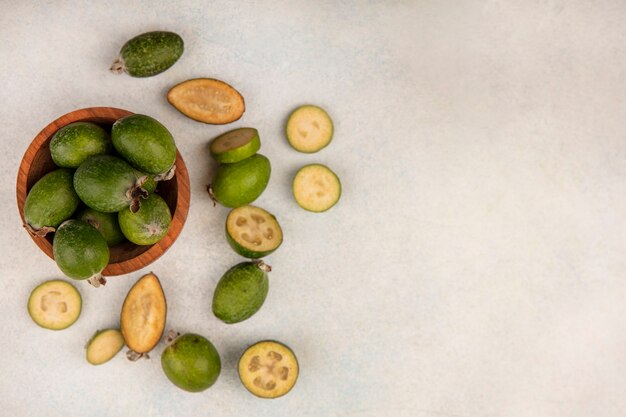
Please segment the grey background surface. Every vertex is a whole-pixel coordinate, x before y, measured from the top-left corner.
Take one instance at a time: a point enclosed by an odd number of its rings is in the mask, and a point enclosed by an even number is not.
[[[0,0],[0,79],[1,266],[0,410],[11,416],[362,416],[433,417],[530,416],[622,416],[626,407],[626,206],[625,183],[626,4],[621,1],[213,1],[4,2]],[[24,305],[33,286],[62,274],[22,230],[15,204],[15,180],[20,159],[32,138],[50,121],[72,110],[91,106],[115,106],[156,117],[172,131],[191,174],[192,202],[186,226],[173,248],[146,270],[111,280],[104,290],[77,283],[85,301],[82,316],[74,326],[62,332],[45,331],[32,323]],[[237,126],[257,126],[274,169],[269,187],[256,203],[276,214],[285,231],[285,244],[267,260],[273,267],[270,295],[261,312],[244,323],[227,327],[212,316],[210,305],[213,289],[224,270],[242,260],[229,249],[222,233],[227,209],[212,206],[203,188],[211,176],[207,144],[212,137]],[[160,276],[169,302],[168,328],[199,333],[213,341],[223,357],[223,373],[214,387],[198,395],[182,392],[168,382],[160,370],[160,343],[149,362],[128,363],[122,354],[99,368],[86,364],[83,346],[96,329],[116,325],[124,295],[140,274],[151,270]],[[287,342],[297,354],[303,371],[291,394],[273,402],[249,396],[237,379],[235,362],[246,345],[268,337]],[[165,101],[165,92],[177,82],[204,75],[232,83],[246,98],[247,110],[242,120],[227,126],[208,126],[186,119]],[[181,60],[167,72],[147,80],[113,75],[107,71],[123,42],[141,32],[163,29],[180,33],[187,47]],[[338,206],[319,216],[299,209],[290,195],[291,178],[299,166],[314,162],[327,163],[341,178],[345,191]],[[337,124],[333,143],[318,154],[302,155],[289,148],[282,131],[289,110],[305,102],[325,106]]]

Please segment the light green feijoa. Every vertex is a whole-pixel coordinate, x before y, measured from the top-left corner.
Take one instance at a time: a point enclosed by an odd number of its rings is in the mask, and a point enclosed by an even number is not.
[[[56,165],[67,168],[76,168],[90,156],[109,153],[112,148],[108,133],[101,127],[93,123],[85,122],[76,122],[63,127],[55,133],[50,143],[50,150],[52,158]]]
[[[164,350],[161,357],[161,363],[164,373],[171,382],[178,387],[186,391],[193,392],[200,392],[205,390],[212,386],[218,379],[221,369],[221,362],[219,354],[213,344],[205,338],[196,334],[189,333],[178,337],[168,346]]]
[[[154,175],[148,174],[135,169],[135,174],[137,179],[139,180],[143,178],[143,177],[147,177],[146,178],[141,185],[141,187],[149,193],[153,193],[156,190],[157,186],[157,182]]]
[[[115,73],[125,72],[134,77],[148,77],[156,75],[166,70],[176,63],[184,51],[184,43],[182,38],[176,33],[164,31],[155,31],[141,34],[131,39],[124,44],[120,51],[119,56],[109,69]]]
[[[24,208],[24,214],[25,226],[30,232],[39,236],[44,236],[49,232],[51,232],[64,221],[70,218],[80,203],[79,197],[75,191],[72,183],[73,171],[66,169],[58,169],[47,174],[37,181],[30,190],[25,201]]]
[[[109,247],[115,246],[125,240],[125,238],[118,224],[118,213],[103,213],[90,208],[84,208],[76,217],[77,219],[89,224],[98,230],[103,236]]]
[[[72,219],[66,221],[59,226],[54,236],[53,243],[53,255],[57,265],[65,275],[72,279],[81,280],[99,276],[103,269],[107,266],[109,259],[109,249],[106,242],[100,233],[93,226],[81,221]]]
[[[44,328],[54,330],[61,330],[70,326],[79,318],[82,307],[82,299],[80,294],[74,286],[66,281],[55,279],[43,283],[38,286],[32,291],[28,301],[28,310],[29,314],[35,323]]]
[[[100,365],[109,361],[122,349],[125,343],[122,333],[117,329],[104,329],[96,332],[88,342],[86,348],[86,360],[92,365]]]
[[[273,252],[281,245],[283,238],[282,230],[278,222],[275,217],[264,209],[249,205],[234,208],[229,214],[226,221],[226,234],[227,240],[231,247],[239,254],[247,258],[256,259],[269,255]]]
[[[156,194],[151,194],[147,198],[142,200],[140,209],[134,213],[129,210],[123,210],[118,213],[118,221],[123,234],[130,241],[138,245],[151,245],[157,242],[167,234],[169,226],[171,222],[171,214],[169,208],[163,198]]]
[[[118,120],[113,124],[111,136],[113,144],[117,152],[135,168],[149,174],[165,174],[173,167],[176,157],[176,147],[173,137],[166,127],[156,120],[146,115],[134,114]]]
[[[225,133],[219,136],[212,141],[209,146],[211,154],[216,161],[220,163],[234,163],[249,157],[255,154],[260,149],[261,145],[257,129],[251,128],[239,128]]]
[[[91,208],[98,211],[108,213],[118,212],[129,207],[133,210],[138,209],[141,196],[146,196],[147,192],[137,184],[137,178],[132,167],[122,159],[108,155],[98,155],[89,158],[82,164],[75,173],[73,182],[75,190],[82,201]]]
[[[270,160],[261,154],[255,154],[255,155],[235,163],[225,164],[221,164],[218,168],[212,183],[209,188],[209,192],[214,199],[221,204],[228,207],[239,207],[250,203],[257,199],[265,189],[269,181],[271,170]]]
[[[296,201],[303,209],[313,212],[323,212],[334,206],[340,200],[342,189],[341,184],[338,177],[331,169],[324,165],[320,164],[312,164],[302,167],[296,174],[293,181],[293,193]]]
[[[240,263],[229,269],[222,277],[218,283],[214,293],[212,310],[215,316],[224,322],[230,324],[241,322],[249,318],[257,312],[261,307],[266,299],[269,288],[269,283],[267,273],[272,269],[261,261],[247,262]]]

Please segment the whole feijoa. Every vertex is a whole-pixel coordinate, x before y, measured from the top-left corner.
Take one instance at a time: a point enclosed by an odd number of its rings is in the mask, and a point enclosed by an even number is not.
[[[112,148],[108,133],[101,127],[93,123],[85,122],[76,122],[63,127],[56,132],[50,142],[50,150],[52,158],[56,165],[67,168],[77,168],[90,156],[109,153]]]
[[[233,208],[242,206],[250,203],[257,199],[265,189],[269,181],[271,172],[271,167],[269,159],[259,153],[237,162],[219,165],[210,188],[210,192],[213,198],[222,205]]]
[[[91,225],[101,233],[109,247],[114,246],[125,240],[125,238],[118,223],[118,213],[103,213],[90,208],[85,208],[79,212],[76,218]]]
[[[30,190],[25,201],[24,208],[24,213],[25,227],[32,233],[42,236],[52,231],[64,221],[71,217],[78,206],[80,202],[79,198],[73,187],[73,171],[66,169],[58,169],[47,174],[37,181]]]
[[[205,390],[212,386],[218,379],[221,369],[221,362],[219,354],[213,344],[208,340],[202,336],[195,334],[189,333],[178,337],[163,351],[161,358],[162,369],[169,380],[178,387],[186,391],[193,392],[200,392]]]
[[[125,72],[134,77],[148,77],[156,75],[166,70],[176,63],[182,55],[184,51],[184,43],[182,38],[176,33],[165,31],[155,31],[141,34],[131,39],[124,44],[120,51],[119,56],[109,69],[115,73]]]
[[[109,260],[109,249],[106,242],[100,233],[92,226],[84,222],[78,220],[70,219],[61,224],[54,235],[53,246],[53,256],[58,266],[64,274],[70,278],[78,280],[82,280],[94,277],[100,274],[107,265]]]
[[[123,234],[130,241],[138,245],[151,245],[162,239],[167,233],[172,218],[169,208],[163,198],[156,194],[151,194],[146,199],[142,199],[140,209],[134,213],[129,210],[123,210],[118,213],[118,221]]]
[[[118,120],[113,124],[111,135],[113,145],[118,153],[134,167],[139,170],[149,174],[165,174],[173,167],[176,157],[176,147],[173,137],[166,127],[156,120],[146,115],[134,114]]]

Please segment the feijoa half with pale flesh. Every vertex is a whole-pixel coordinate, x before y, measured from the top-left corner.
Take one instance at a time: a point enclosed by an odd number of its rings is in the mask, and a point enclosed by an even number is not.
[[[156,75],[166,70],[175,64],[182,55],[184,51],[184,43],[182,38],[176,33],[164,31],[154,31],[138,35],[126,42],[121,49],[119,55],[110,68],[112,72],[117,73],[125,72],[134,77],[148,77]]]
[[[125,343],[122,333],[117,329],[104,329],[96,332],[89,341],[86,348],[86,358],[89,363],[93,365],[100,365],[107,362],[117,355],[117,354],[123,347]]]
[[[89,224],[99,231],[107,243],[109,247],[115,246],[125,240],[125,238],[118,224],[118,213],[103,213],[87,207],[79,212],[79,213],[76,217],[77,219]]]
[[[123,210],[118,213],[118,219],[119,225],[124,236],[130,241],[138,245],[151,245],[159,241],[167,234],[172,217],[169,208],[163,198],[156,194],[152,194],[141,201],[141,205],[138,211],[134,213],[129,210]]]
[[[108,133],[100,126],[96,124],[87,122],[75,122],[63,127],[56,132],[50,142],[50,150],[52,158],[56,165],[66,168],[78,168],[88,157],[101,154],[106,154],[110,153],[112,146]]]
[[[318,151],[327,146],[332,140],[334,128],[332,120],[326,111],[318,106],[308,105],[300,106],[290,114],[286,126],[286,133],[289,143],[295,150],[306,153],[313,153]]]
[[[182,389],[189,392],[200,392],[205,390],[212,386],[217,380],[220,374],[221,368],[221,360],[218,352],[212,343],[204,337],[196,334],[188,333],[178,337],[168,346],[164,350],[161,357],[161,362],[162,368],[166,376],[173,384]]]
[[[82,299],[80,294],[76,288],[71,284],[62,280],[51,280],[43,283],[36,287],[31,293],[28,302],[28,310],[29,314],[35,323],[44,328],[54,330],[61,330],[70,326],[77,320],[80,315],[82,307]]]
[[[89,224],[79,220],[71,219],[61,224],[54,235],[53,244],[53,253],[54,259],[58,266],[65,275],[72,279],[81,280],[92,278],[98,278],[103,270],[107,265],[109,260],[109,249],[107,243],[99,231]]]
[[[210,144],[210,153],[217,162],[222,163],[233,163],[247,158],[253,155],[260,149],[261,145],[259,135],[257,129],[251,128],[239,128],[225,133],[214,139]]]
[[[273,252],[281,245],[283,238],[282,230],[278,222],[275,217],[264,209],[249,205],[232,209],[227,217],[226,224],[226,234],[227,240],[231,247],[239,254],[247,258],[256,259],[269,255]]]
[[[341,184],[337,175],[325,165],[317,164],[311,164],[301,168],[296,174],[293,181],[293,194],[296,201],[300,206],[306,210],[314,212],[323,212],[334,206],[340,199],[342,189]]]
[[[197,78],[188,80],[180,83],[171,88],[167,95],[167,99],[175,108],[186,116],[194,120],[210,124],[225,124],[233,122],[239,119],[243,114],[245,110],[245,104],[243,96],[234,88],[225,82],[216,79],[206,78]]]
[[[296,356],[288,346],[280,342],[268,340],[258,342],[246,349],[240,358],[238,366],[238,371],[240,379],[246,389],[253,394],[262,398],[276,398],[285,395],[292,389],[296,382],[299,374],[299,365]]]
[[[221,204],[227,207],[238,207],[249,204],[258,198],[265,189],[269,181],[271,173],[271,166],[268,158],[260,154],[256,154],[235,163],[222,164],[218,167],[217,171],[209,188],[209,192],[212,198]]]

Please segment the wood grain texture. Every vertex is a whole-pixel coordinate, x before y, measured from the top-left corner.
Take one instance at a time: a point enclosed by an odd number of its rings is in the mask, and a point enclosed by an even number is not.
[[[154,245],[146,246],[135,245],[127,241],[110,248],[110,262],[103,272],[104,276],[122,275],[136,271],[148,265],[160,257],[172,245],[179,235],[186,220],[190,204],[190,192],[188,171],[181,155],[177,150],[176,167],[176,174],[171,180],[158,183],[157,193],[162,196],[168,205],[172,214],[172,221],[167,235]],[[24,222],[24,204],[29,190],[43,175],[57,168],[52,160],[49,149],[49,144],[52,137],[59,129],[71,123],[82,121],[97,123],[110,132],[112,124],[120,118],[133,114],[126,110],[109,107],[93,107],[74,111],[60,117],[44,128],[33,140],[23,156],[18,173],[16,188],[17,203],[22,222]],[[53,258],[52,244],[53,234],[43,237],[34,236],[29,234],[35,243],[48,257]]]

